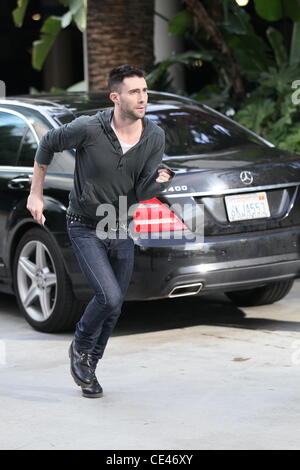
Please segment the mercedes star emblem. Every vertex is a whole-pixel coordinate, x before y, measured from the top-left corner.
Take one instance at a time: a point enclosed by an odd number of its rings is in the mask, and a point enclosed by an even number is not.
[[[253,181],[253,176],[251,172],[249,171],[242,171],[240,174],[240,178],[243,183],[247,185],[251,184]]]

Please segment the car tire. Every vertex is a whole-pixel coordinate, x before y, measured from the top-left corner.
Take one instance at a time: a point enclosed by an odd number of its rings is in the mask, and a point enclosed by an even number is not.
[[[20,309],[28,323],[38,331],[50,333],[72,330],[82,314],[85,304],[75,299],[72,289],[71,283],[66,271],[59,248],[47,232],[39,228],[32,228],[21,239],[17,246],[13,262],[13,275],[14,289]]]
[[[270,284],[260,287],[252,289],[239,291],[227,292],[226,294],[232,302],[236,305],[241,307],[256,306],[266,305],[271,304],[280,300],[286,296],[290,291],[294,283],[294,279],[291,280],[281,281]]]

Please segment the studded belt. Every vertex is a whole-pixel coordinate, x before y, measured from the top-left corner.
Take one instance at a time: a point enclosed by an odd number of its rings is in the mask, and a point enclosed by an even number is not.
[[[95,228],[99,222],[99,220],[96,220],[88,217],[73,213],[69,212],[67,212],[66,215],[66,217],[69,222],[73,222],[75,221],[79,222],[83,224],[89,225]],[[115,229],[116,231],[119,227],[119,222],[116,222],[116,224],[113,230]]]
[[[79,222],[83,224],[92,225],[90,226],[96,227],[98,221],[95,220],[88,217],[73,213],[67,212],[66,217],[69,222],[73,222],[75,221]]]

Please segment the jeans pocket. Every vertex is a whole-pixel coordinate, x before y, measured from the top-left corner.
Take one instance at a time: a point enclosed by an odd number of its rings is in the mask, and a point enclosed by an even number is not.
[[[70,237],[71,238],[78,238],[76,237],[89,238],[95,231],[95,229],[87,224],[82,223],[78,221],[69,221],[67,224],[67,230]]]

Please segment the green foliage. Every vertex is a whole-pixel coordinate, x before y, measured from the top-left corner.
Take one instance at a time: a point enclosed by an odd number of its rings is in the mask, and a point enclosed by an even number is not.
[[[33,67],[37,70],[41,70],[44,62],[55,40],[61,29],[61,19],[58,17],[50,16],[45,22],[41,30],[41,38],[33,43],[33,52],[32,61]]]
[[[259,134],[263,134],[262,133],[263,126],[267,123],[267,119],[270,119],[275,110],[275,104],[273,100],[269,98],[264,98],[266,99],[252,100],[247,104],[237,113],[236,118],[240,123],[254,131]]]
[[[23,23],[25,14],[27,9],[28,3],[29,0],[18,0],[17,4],[17,8],[14,9],[12,14],[14,22],[17,27],[21,27]]]
[[[280,137],[275,135],[273,139],[273,140],[276,145],[280,148],[285,149],[299,153],[300,153],[300,127],[298,123],[288,128],[289,132],[282,133]],[[271,135],[270,136],[271,139],[273,136]]]
[[[204,87],[198,92],[192,94],[191,97],[192,98],[199,101],[202,103],[217,109],[222,112],[226,112],[228,110],[228,106],[230,102],[230,86],[228,85],[223,87],[217,84],[211,84],[213,85],[208,85]]]
[[[269,66],[274,64],[271,47],[255,31],[251,22],[251,18],[244,9],[239,7],[234,0],[228,0],[224,3],[225,21],[218,26],[226,42],[233,49],[242,74],[248,80],[256,81],[262,71],[267,71]],[[222,54],[217,51],[200,28],[195,29],[192,14],[184,10],[176,15],[169,23],[169,32],[172,34],[183,34],[194,47],[194,51],[201,53],[201,61],[210,63],[218,78],[217,85],[221,89],[228,89],[230,95],[230,86],[224,70],[224,66]],[[174,64],[178,56],[174,56],[174,60],[171,61],[168,59],[157,64],[153,72],[154,77],[158,74],[160,81],[166,85],[165,91],[172,91],[172,81],[168,74],[169,67]],[[191,59],[186,65],[188,67],[195,65],[195,60]],[[212,101],[211,104],[214,104],[217,98],[213,91],[211,97]],[[209,89],[205,90],[206,99],[209,100]],[[153,81],[152,84],[157,88],[157,82]],[[201,62],[196,65],[201,67]]]
[[[300,153],[300,105],[294,104],[291,99],[293,91],[292,84],[300,79],[300,2],[296,0],[254,0],[255,11],[265,21],[272,22],[287,18],[293,21],[292,37],[289,43],[277,28],[268,26],[265,37],[260,36],[254,29],[250,15],[233,0],[222,0],[224,21],[217,25],[224,39],[232,49],[247,91],[246,98],[237,103],[232,99],[231,85],[225,72],[222,56],[200,28],[196,29],[196,24],[191,13],[186,10],[179,12],[169,23],[169,34],[182,35],[192,44],[191,50],[172,56],[156,65],[154,69],[147,77],[149,88],[165,91],[175,91],[169,69],[177,63],[187,68],[200,67],[207,62],[215,71],[215,79],[203,88],[192,95],[193,98],[216,108],[225,113],[230,110],[235,119],[280,147]],[[33,44],[33,67],[40,70],[59,32],[74,22],[82,32],[86,27],[87,0],[56,0],[69,9],[61,18],[55,17],[47,18],[41,30],[41,38]],[[22,26],[28,5],[31,0],[17,0],[17,6],[13,12],[13,18],[17,27]]]
[[[300,129],[300,107],[292,102],[292,84],[300,75],[300,67],[290,66],[284,63],[278,68],[270,68],[270,70],[261,74],[258,85],[241,105],[239,110],[234,117],[239,122],[257,133],[281,148],[293,151],[300,152],[300,134],[298,129]]]
[[[277,21],[285,17],[289,17],[291,19],[296,22],[300,21],[300,6],[297,0],[254,0],[255,7],[257,14],[267,21]]]
[[[240,68],[241,75],[248,81],[255,83],[261,73],[268,70],[268,68],[274,65],[274,57],[270,45],[261,37],[256,33],[251,21],[251,17],[244,9],[239,7],[235,2],[231,1],[228,8],[227,22],[219,26],[227,43],[234,52],[236,60]]]
[[[296,22],[293,26],[293,30],[291,44],[290,48],[289,63],[291,65],[296,65],[300,63],[300,23]]]
[[[41,70],[49,52],[58,36],[61,30],[69,26],[73,20],[81,33],[86,29],[87,13],[87,0],[56,0],[69,9],[62,17],[51,16],[46,19],[41,29],[41,35],[39,40],[33,43],[32,65],[34,69]],[[14,22],[17,27],[22,27],[27,8],[30,0],[18,0],[17,7],[12,13]]]
[[[300,122],[300,108],[296,104],[292,102],[292,85],[300,76],[300,58],[299,49],[297,50],[296,46],[300,41],[300,28],[298,23],[294,23],[293,33],[290,48],[279,31],[273,27],[269,27],[265,33],[271,47],[272,55],[272,66],[269,62],[267,69],[260,72],[256,78],[254,87],[248,94],[246,99],[237,106],[239,110],[234,117],[238,121],[247,127],[253,130],[279,147],[300,153],[300,134],[298,130]]]
[[[79,30],[82,32],[86,29],[87,13],[87,0],[64,0],[64,4],[68,6],[69,8],[69,12],[67,12],[72,18]]]
[[[276,63],[277,67],[284,63],[288,62],[287,52],[282,34],[276,29],[272,27],[269,27],[266,33],[273,50]]]
[[[192,14],[185,10],[182,10],[174,17],[170,20],[169,25],[169,32],[174,35],[183,34],[192,26],[192,23],[193,19]]]
[[[271,22],[280,20],[287,17],[293,20],[292,36],[290,41],[276,28],[272,26],[267,27],[265,36],[260,36],[254,29],[250,15],[233,0],[223,0],[224,21],[217,25],[224,39],[233,51],[246,89],[246,97],[238,102],[233,101],[231,90],[231,85],[224,70],[221,55],[217,53],[214,46],[200,29],[196,31],[191,13],[185,11],[178,13],[170,22],[170,27],[169,31],[173,34],[183,34],[195,47],[193,52],[195,58],[197,50],[201,53],[201,59],[204,63],[208,61],[215,70],[216,79],[192,95],[192,98],[200,101],[230,115],[242,124],[270,141],[279,147],[300,153],[300,106],[292,102],[293,89],[292,84],[300,79],[300,5],[297,0],[255,0],[255,8],[258,15],[264,19]],[[172,61],[168,60],[161,62],[152,73],[153,85],[158,83],[155,77],[160,79],[161,90],[171,90],[171,81],[168,71],[170,65],[176,63],[178,56],[174,56]],[[193,63],[194,58],[190,56],[189,66]]]
[[[263,18],[268,21],[277,21],[282,18],[283,14],[283,5],[281,0],[254,0],[255,7],[257,14]]]
[[[213,60],[214,55],[211,53],[203,51],[204,52],[196,51],[192,51],[194,50],[171,56],[167,59],[157,64],[154,70],[147,75],[147,84],[150,89],[163,90],[174,91],[170,89],[172,80],[169,75],[168,70],[172,65],[177,64],[182,64],[188,66],[192,66],[196,64],[199,64],[202,60],[209,61]]]

